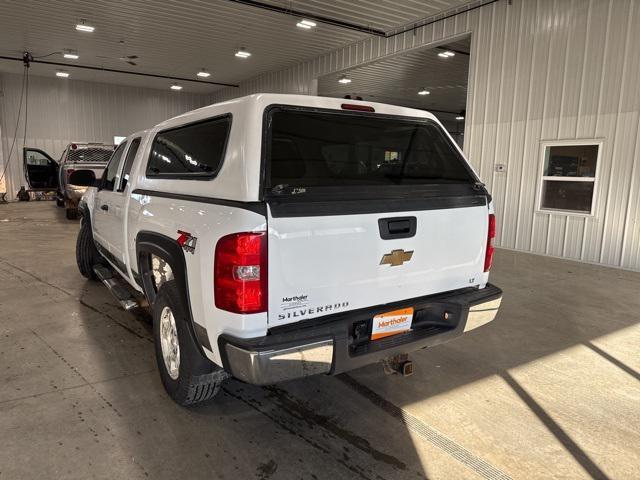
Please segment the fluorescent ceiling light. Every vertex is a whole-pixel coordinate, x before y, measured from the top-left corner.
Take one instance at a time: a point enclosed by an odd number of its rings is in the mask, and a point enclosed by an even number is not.
[[[204,69],[203,69],[197,73],[197,76],[200,77],[204,78],[208,78],[211,74]]]
[[[177,84],[172,84],[170,88],[173,90],[178,91],[182,90],[183,87],[182,86]]]
[[[235,56],[241,58],[247,58],[251,56],[251,53],[247,51],[243,48],[242,48],[237,52],[236,51]]]
[[[316,23],[312,21],[304,19],[302,20],[296,24],[297,27],[305,29],[311,29],[312,27],[316,27]]]
[[[83,24],[85,23],[81,23],[75,25],[76,30],[84,32],[90,32],[88,33],[94,32],[95,28],[95,27],[89,25]]]
[[[58,77],[65,78],[69,77],[70,75],[68,72],[59,70],[59,71],[56,72],[56,76]]]
[[[430,90],[429,92],[426,88],[421,89],[418,93],[420,95],[428,95],[430,94]]]
[[[447,58],[455,56],[455,53],[450,51],[443,51],[445,52],[438,53],[438,57],[439,56],[443,58]]]
[[[466,118],[463,116],[459,115],[454,118],[457,120],[463,120]]]
[[[352,80],[345,75],[343,75],[339,78],[338,82],[342,84],[346,84],[351,83]]]
[[[78,60],[79,58],[79,56],[75,53],[74,52],[69,50],[64,53],[63,56],[66,59]]]

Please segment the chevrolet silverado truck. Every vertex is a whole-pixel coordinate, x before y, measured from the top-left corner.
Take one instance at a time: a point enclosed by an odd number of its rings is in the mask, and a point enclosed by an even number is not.
[[[487,282],[494,252],[495,219],[490,195],[447,132],[430,112],[376,103],[299,95],[257,94],[192,111],[130,136],[118,146],[100,180],[88,171],[75,171],[70,182],[89,186],[81,202],[82,221],[77,242],[77,263],[82,276],[102,280],[128,309],[143,305],[152,311],[156,356],[162,382],[169,395],[181,406],[211,399],[228,376],[259,386],[317,374],[332,375],[445,342],[493,320],[501,302],[502,290]]]

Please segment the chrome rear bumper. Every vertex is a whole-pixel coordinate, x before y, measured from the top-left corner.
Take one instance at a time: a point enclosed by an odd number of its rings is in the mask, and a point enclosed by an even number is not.
[[[465,332],[475,329],[492,321],[495,317],[501,304],[502,297],[486,302],[474,305],[470,307],[469,312],[465,326],[464,331]]]
[[[367,365],[400,353],[406,353],[443,343],[492,321],[496,317],[503,293],[498,287],[488,284],[484,289],[469,288],[410,300],[398,305],[383,305],[331,316],[327,319],[314,319],[272,329],[266,337],[243,339],[222,334],[217,340],[225,370],[238,379],[255,385],[266,385],[318,374],[337,374]],[[412,329],[405,333],[375,341],[370,340],[370,322],[374,315],[395,308],[402,307],[405,303],[415,308]],[[369,331],[365,329],[364,344],[356,332],[356,325],[369,325]]]
[[[226,351],[232,375],[239,379],[252,384],[261,385],[271,384],[302,377],[330,372],[333,359],[333,340],[328,339],[322,341],[306,344],[284,349],[264,351],[249,351],[231,344],[226,344]]]

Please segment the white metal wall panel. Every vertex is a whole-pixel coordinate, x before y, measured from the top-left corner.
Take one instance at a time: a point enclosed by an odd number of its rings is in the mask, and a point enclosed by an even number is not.
[[[156,90],[32,76],[29,80],[28,124],[26,145],[46,150],[54,159],[58,159],[67,144],[73,141],[96,141],[112,143],[115,135],[125,136],[135,131],[151,127],[166,119],[184,112],[212,103],[211,97],[201,95],[167,92]],[[4,73],[0,78],[0,114],[2,159],[7,159],[15,128],[23,76]],[[23,113],[11,162],[7,174],[7,191],[12,199],[20,185],[25,185],[22,163],[22,152],[24,129],[24,117]]]
[[[213,95],[218,100],[263,91],[309,93],[314,78],[418,48],[443,42],[470,32],[472,36],[465,144],[465,151],[493,194],[499,221],[498,242],[504,247],[640,270],[640,88],[640,55],[637,46],[640,36],[640,3],[636,0],[513,0],[511,5],[504,0],[392,38],[368,38],[302,63],[295,68],[259,76],[241,84],[239,90],[223,89]],[[589,139],[602,138],[604,142],[600,160],[595,215],[588,217],[536,212],[543,140]],[[495,173],[495,163],[507,164],[507,172]]]

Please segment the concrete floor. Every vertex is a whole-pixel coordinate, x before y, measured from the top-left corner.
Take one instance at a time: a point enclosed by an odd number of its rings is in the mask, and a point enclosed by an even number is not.
[[[0,461],[0,479],[56,478],[323,479],[457,479],[640,478],[640,274],[507,251],[498,251],[491,280],[504,289],[503,309],[494,323],[453,342],[413,354],[417,372],[411,377],[385,376],[377,364],[337,377],[320,377],[262,389],[230,381],[213,404],[187,409],[176,406],[163,392],[155,364],[149,327],[142,319],[121,311],[103,286],[84,280],[76,269],[74,253],[78,223],[64,220],[63,211],[50,202],[0,205]]]

